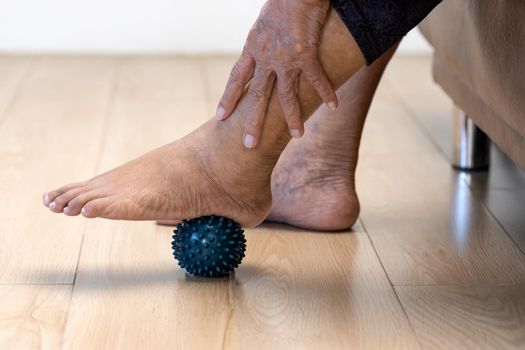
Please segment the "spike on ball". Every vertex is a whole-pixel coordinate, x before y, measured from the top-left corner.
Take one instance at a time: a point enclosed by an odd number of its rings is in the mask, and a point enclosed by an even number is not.
[[[243,230],[239,224],[228,218],[216,216],[207,216],[188,220],[184,220],[178,224],[174,232],[172,245],[174,258],[179,261],[179,266],[187,270],[189,274],[205,277],[219,277],[226,276],[238,266],[245,255],[246,242]]]

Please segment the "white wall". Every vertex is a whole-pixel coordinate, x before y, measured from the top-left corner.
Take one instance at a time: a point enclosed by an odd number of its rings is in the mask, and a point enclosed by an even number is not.
[[[0,0],[0,51],[7,52],[139,53],[190,53],[213,52],[235,52],[241,49],[247,32],[255,19],[264,0]],[[405,52],[415,52],[428,51],[428,46],[418,33],[411,33],[400,49]]]

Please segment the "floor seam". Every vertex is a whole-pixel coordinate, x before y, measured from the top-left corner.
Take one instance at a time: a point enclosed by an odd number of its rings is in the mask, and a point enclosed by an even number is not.
[[[102,132],[97,159],[94,169],[94,173],[96,173],[100,167],[102,156],[108,133],[108,126],[110,117],[114,104],[120,63],[120,59],[116,58],[112,58],[115,60],[115,66],[113,74],[111,78],[111,85],[106,108],[104,120],[102,122]],[[84,225],[81,241],[77,258],[77,262],[75,270],[69,303],[64,325],[61,342],[59,348],[63,350],[67,326],[71,311],[71,307],[75,289],[80,261],[85,238],[86,225]]]
[[[232,326],[234,316],[235,312],[235,300],[234,296],[235,280],[235,271],[229,276],[228,300],[228,312],[225,327],[223,332],[221,346],[221,350],[229,349],[227,342],[228,342],[230,332],[229,331]]]
[[[489,216],[493,218],[497,224],[503,231],[505,234],[522,255],[525,259],[525,248],[522,248],[514,238],[507,230],[503,224],[484,202],[479,198],[473,189],[467,182],[465,179],[460,180],[462,181],[466,184],[469,189],[471,194],[479,203],[485,212],[487,212]]]
[[[66,316],[64,322],[63,330],[60,344],[59,349],[63,349],[64,342],[65,338],[65,334],[66,328],[68,323],[71,310],[71,307],[74,294],[75,285],[78,271],[80,260],[83,244],[84,242],[85,232],[83,232],[78,254],[77,257],[77,263],[75,269],[73,280],[73,282],[71,285],[71,293],[69,299],[67,311]]]
[[[397,302],[401,309],[405,318],[420,349],[424,349],[424,348],[417,334],[414,326],[412,323],[404,306],[389,275],[388,274],[384,265],[376,248],[374,244],[363,220],[360,217],[360,223],[367,238],[376,256],[377,260],[378,260],[383,271],[390,285],[392,292],[393,292]]]
[[[407,104],[402,96],[398,93],[396,89],[392,87],[388,79],[384,79],[387,81],[387,85],[396,99],[403,109],[407,114],[410,120],[414,122],[416,126],[423,134],[432,145],[439,154],[444,157],[444,158],[450,165],[450,159],[446,153],[434,139],[431,135],[430,131],[429,131],[417,116],[417,114],[412,107]]]

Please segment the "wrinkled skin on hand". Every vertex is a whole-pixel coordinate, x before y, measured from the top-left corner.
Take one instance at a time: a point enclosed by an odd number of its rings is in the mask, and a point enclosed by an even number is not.
[[[249,149],[256,146],[261,133],[267,105],[275,84],[277,93],[289,129],[291,137],[301,137],[305,131],[296,92],[298,78],[301,73],[316,90],[324,102],[332,109],[337,108],[337,97],[318,59],[318,48],[321,32],[330,8],[330,0],[268,0],[248,35],[243,52],[231,71],[227,85],[218,107],[216,115],[219,120],[224,120],[233,112],[248,83],[246,107],[242,112],[246,119],[243,143]]]

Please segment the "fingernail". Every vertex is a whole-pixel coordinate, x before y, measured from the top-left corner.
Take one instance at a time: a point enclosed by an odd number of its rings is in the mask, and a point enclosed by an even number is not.
[[[334,110],[338,107],[337,106],[336,102],[332,102],[334,101],[328,103],[328,107],[332,110]]]
[[[56,204],[57,203],[53,202],[49,204],[49,208],[51,209],[55,209],[56,205]]]
[[[297,129],[291,129],[290,131],[290,135],[294,138],[299,138],[303,135],[302,134],[301,130]]]
[[[45,193],[43,196],[43,201],[45,205],[48,205],[49,199],[48,193]]]
[[[255,146],[255,140],[254,136],[253,136],[249,134],[245,134],[244,139],[244,143],[245,147],[250,148],[256,147]]]
[[[225,109],[221,106],[220,105],[217,109],[216,114],[216,118],[219,120],[223,120],[225,115]]]

